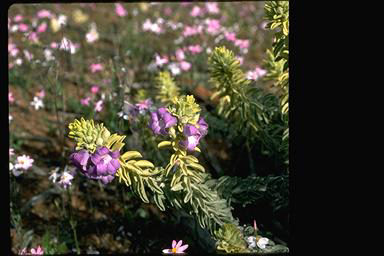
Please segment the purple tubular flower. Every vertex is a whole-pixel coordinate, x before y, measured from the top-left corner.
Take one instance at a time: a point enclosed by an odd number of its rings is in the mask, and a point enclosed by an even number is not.
[[[106,184],[113,180],[116,172],[120,167],[118,159],[120,155],[119,151],[110,151],[107,147],[103,146],[104,147],[100,147],[91,155],[85,150],[80,150],[79,152],[73,153],[70,157],[70,159],[76,167],[78,167],[88,178],[92,179],[101,180],[105,184]]]
[[[194,150],[194,149],[198,144],[201,136],[200,135],[199,131],[195,126],[190,124],[186,124],[183,129],[183,134],[185,135],[186,139],[182,141],[180,141],[180,145],[181,145],[186,148],[190,151]]]
[[[199,129],[198,127],[200,133],[202,137],[206,135],[208,132],[208,125],[205,121],[204,118],[200,117],[197,124],[199,125]]]
[[[166,108],[162,107],[163,108],[159,108],[156,112],[151,112],[151,117],[149,126],[155,134],[160,135],[168,135],[168,131],[165,129],[167,129],[177,124],[177,118],[171,115]]]
[[[87,150],[83,149],[79,151],[71,154],[69,158],[70,158],[70,160],[77,168],[83,170],[81,171],[86,171],[86,167],[90,156]]]
[[[179,142],[180,145],[186,148],[190,151],[193,151],[194,149],[198,144],[200,139],[206,135],[208,131],[208,125],[203,118],[200,118],[197,123],[197,127],[191,124],[186,124],[183,129],[183,133],[185,137],[185,140]]]

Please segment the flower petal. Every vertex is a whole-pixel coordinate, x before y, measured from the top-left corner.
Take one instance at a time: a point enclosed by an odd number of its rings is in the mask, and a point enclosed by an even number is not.
[[[177,249],[176,253],[180,253],[184,252],[184,249],[185,251],[188,247],[188,244],[186,244],[182,246]]]
[[[120,152],[117,150],[112,152],[111,151],[110,156],[115,159],[116,159],[120,157]]]
[[[175,248],[177,243],[174,239],[172,242],[172,248]]]
[[[105,173],[107,170],[107,165],[102,163],[98,163],[100,164],[97,164],[97,168],[96,171],[97,169],[97,174],[100,175],[105,175]]]
[[[197,134],[198,133],[198,129],[193,125],[189,124],[186,124],[183,129],[183,134],[186,136],[192,136]]]
[[[170,249],[165,249],[161,251],[164,253],[167,254],[172,254],[172,250]]]
[[[176,248],[177,250],[182,244],[182,240],[181,240],[177,243]]]
[[[93,154],[91,157],[91,159],[92,163],[96,165],[99,164],[99,163],[101,160],[102,159],[100,155],[98,154]]]
[[[109,153],[109,149],[107,147],[103,146],[104,147],[100,147],[100,148],[96,150],[96,153],[102,156]]]

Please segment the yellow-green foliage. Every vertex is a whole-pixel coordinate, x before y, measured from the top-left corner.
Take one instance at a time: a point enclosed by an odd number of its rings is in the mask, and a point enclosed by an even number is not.
[[[289,164],[288,157],[289,129],[288,124],[289,120],[288,116],[289,110],[289,1],[270,1],[265,4],[266,21],[268,21],[266,28],[278,31],[274,34],[276,39],[271,50],[267,52],[267,58],[264,63],[268,73],[265,77],[265,79],[274,81],[276,85],[280,87],[283,92],[280,98],[280,102],[283,119],[286,124],[281,145],[281,151],[285,153],[286,163]]]
[[[99,124],[95,125],[93,120],[86,120],[82,117],[80,121],[76,119],[68,126],[70,131],[68,137],[76,139],[77,144],[75,150],[86,149],[93,153],[98,146],[106,145],[107,141],[110,136],[110,132],[102,125],[104,124]]]
[[[159,72],[155,79],[155,84],[158,92],[157,93],[156,99],[160,101],[162,103],[167,105],[171,103],[173,98],[179,96],[179,92],[180,90],[176,85],[168,71],[162,71],[164,72]]]
[[[251,252],[247,249],[247,245],[241,232],[238,227],[232,224],[224,224],[220,229],[215,232],[215,235],[218,240],[217,245],[217,249],[225,251],[227,253],[244,253]]]
[[[169,106],[168,109],[174,116],[177,116],[180,122],[181,126],[183,126],[188,123],[190,124],[194,124],[195,125],[198,121],[200,114],[201,109],[199,105],[195,102],[195,98],[191,95],[187,95],[187,96],[184,95],[179,97],[174,97],[172,101],[173,105]]]

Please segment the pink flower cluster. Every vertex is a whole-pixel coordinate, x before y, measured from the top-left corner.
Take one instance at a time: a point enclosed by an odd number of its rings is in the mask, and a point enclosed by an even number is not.
[[[22,249],[19,253],[19,255],[43,255],[44,253],[44,252],[43,248],[39,245],[36,249],[32,248],[30,251],[30,253],[28,253],[26,248]]]

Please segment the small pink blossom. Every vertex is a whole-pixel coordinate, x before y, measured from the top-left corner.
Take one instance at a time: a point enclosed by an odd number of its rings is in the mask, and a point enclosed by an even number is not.
[[[164,14],[168,16],[172,14],[172,9],[170,7],[166,7],[164,10]]]
[[[248,71],[246,75],[247,77],[247,79],[254,80],[256,81],[257,80],[261,77],[263,77],[267,72],[266,70],[259,68],[261,67],[256,67],[255,70],[252,71]]]
[[[37,33],[42,33],[46,31],[47,27],[47,23],[45,22],[42,23],[42,24],[38,26],[37,31]]]
[[[211,13],[219,13],[218,3],[214,2],[210,3],[206,3],[205,6],[208,12]]]
[[[10,103],[13,103],[15,99],[14,98],[12,92],[9,92],[8,95],[8,99]]]
[[[38,37],[36,32],[31,32],[28,36],[28,40],[34,43],[38,42]]]
[[[52,15],[50,11],[45,9],[42,9],[44,10],[40,10],[37,14],[37,17],[40,18],[50,18]]]
[[[207,32],[210,34],[217,34],[220,30],[220,21],[216,19],[208,19],[207,22]]]
[[[65,190],[66,188],[67,190],[67,187],[72,185],[72,179],[74,178],[73,175],[68,172],[64,171],[62,175],[61,173],[60,179],[58,183],[59,184],[63,186]],[[31,251],[32,253],[32,250]]]
[[[244,60],[245,59],[241,56],[236,56],[236,58],[240,63],[240,65],[242,65]]]
[[[202,49],[200,45],[190,45],[188,48],[188,49],[192,54],[196,54],[201,52],[202,50]]]
[[[99,63],[94,63],[96,64],[91,64],[90,67],[91,72],[94,73],[100,71],[104,70],[103,69],[103,65]]]
[[[176,55],[176,59],[179,61],[181,61],[185,59],[185,55],[183,50],[179,48],[178,50],[177,48],[175,55]]]
[[[9,148],[9,157],[13,156],[14,154],[14,149],[13,148]]]
[[[16,169],[22,169],[26,170],[30,168],[32,165],[34,161],[33,159],[26,155],[24,155],[17,157],[17,158],[15,166]]]
[[[90,99],[90,97],[85,97],[87,98],[84,98],[80,100],[81,105],[88,106],[89,106],[90,102],[91,97]]]
[[[162,57],[157,54],[156,55],[156,64],[157,66],[161,66],[169,62],[168,57],[166,56],[162,56]]]
[[[250,42],[251,41],[247,40],[236,39],[235,41],[235,45],[242,49],[245,49],[249,47]]]
[[[191,68],[191,64],[188,62],[186,61],[182,61],[178,64],[180,64],[180,68],[184,71],[186,71],[190,69]]]
[[[28,31],[29,26],[23,23],[19,24],[19,29],[21,32],[25,32]]]
[[[232,41],[232,42],[236,41],[236,34],[233,32],[227,32],[223,35],[225,35],[225,37],[228,41]]]
[[[172,249],[165,249],[161,252],[168,254],[173,254],[184,253],[184,251],[188,248],[188,244],[186,244],[182,246],[182,240],[181,240],[178,242],[177,243],[174,239],[172,242]]]
[[[13,22],[20,22],[23,18],[23,16],[21,15],[16,15],[13,20],[15,21]]]
[[[41,89],[40,91],[36,93],[37,96],[42,99],[43,98],[45,97],[45,93],[44,89]]]
[[[32,248],[30,251],[31,254],[34,255],[43,255],[44,251],[43,250],[39,245],[36,249]]]
[[[103,101],[104,100],[99,100],[99,101],[95,103],[95,108],[93,109],[97,112],[100,112],[101,111],[103,106],[102,107]]]
[[[201,16],[203,13],[202,7],[201,9],[199,6],[194,6],[190,13],[190,16],[194,17],[199,16]]]
[[[149,109],[152,104],[152,101],[149,99],[147,99],[143,101],[136,104],[135,105],[138,109],[139,111],[144,110],[145,110]]]
[[[11,43],[9,44],[8,45],[8,51],[10,54],[10,55],[14,57],[18,54],[19,50],[20,49],[16,48],[15,44]]]
[[[192,26],[186,26],[183,31],[182,34],[184,37],[192,36],[200,33],[202,29],[202,27],[201,26],[195,27],[197,26],[190,27]]]
[[[118,16],[123,17],[121,16],[126,16],[127,14],[126,10],[125,9],[122,4],[118,3],[116,4],[115,5],[115,11]]]
[[[55,42],[51,42],[50,47],[54,49],[56,49],[58,46],[59,45]]]
[[[98,86],[92,86],[91,89],[91,93],[96,94],[99,92],[100,87]]]

